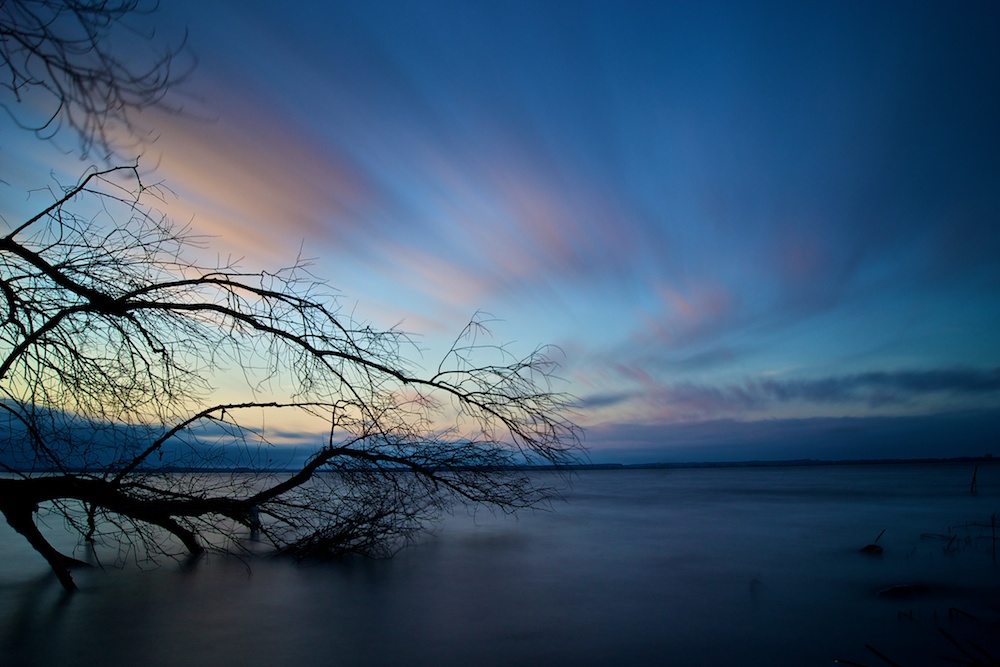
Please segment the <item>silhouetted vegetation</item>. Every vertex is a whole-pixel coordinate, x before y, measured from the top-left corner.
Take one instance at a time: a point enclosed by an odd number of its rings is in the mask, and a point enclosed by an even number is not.
[[[77,134],[84,157],[93,147],[110,153],[115,143],[128,137],[134,129],[133,113],[144,108],[164,105],[165,94],[190,71],[193,59],[178,59],[183,52],[183,42],[156,50],[151,28],[143,26],[142,18],[155,10],[158,2],[143,0],[17,0],[0,3],[0,104],[16,123],[43,138],[51,138],[63,125]]]
[[[475,316],[433,370],[425,374],[406,357],[419,352],[405,332],[375,328],[341,311],[330,290],[300,262],[278,271],[245,271],[233,264],[203,264],[192,258],[204,251],[198,240],[170,223],[154,209],[162,190],[144,183],[137,165],[93,168],[72,186],[51,190],[52,202],[32,217],[9,225],[0,242],[0,466],[0,513],[44,557],[67,590],[75,586],[69,570],[83,562],[56,549],[37,524],[39,515],[56,519],[87,543],[111,545],[122,555],[243,550],[248,535],[292,556],[391,552],[454,502],[482,504],[508,511],[534,506],[547,496],[519,466],[532,463],[559,467],[571,461],[578,441],[567,397],[548,386],[556,365],[542,347],[521,358],[488,341],[485,317]],[[151,58],[149,69],[130,68],[104,47],[105,33],[142,9],[138,2],[29,1],[0,4],[0,84],[19,101],[37,92],[53,102],[40,124],[23,123],[44,138],[62,123],[78,132],[83,150],[112,147],[112,128],[130,130],[130,111],[160,103],[173,80],[174,48]]]

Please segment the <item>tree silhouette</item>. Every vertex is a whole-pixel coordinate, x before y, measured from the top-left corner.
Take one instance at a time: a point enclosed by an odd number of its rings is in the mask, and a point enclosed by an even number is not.
[[[56,550],[36,526],[35,514],[57,515],[82,538],[115,548],[122,554],[244,549],[248,531],[281,554],[389,553],[453,502],[481,503],[509,511],[536,505],[545,495],[522,466],[535,462],[559,466],[570,461],[578,443],[567,397],[548,388],[554,364],[542,348],[519,360],[482,340],[483,318],[473,319],[433,372],[422,377],[403,356],[411,341],[399,330],[376,331],[342,313],[301,261],[285,271],[246,273],[233,266],[201,266],[186,257],[198,244],[145,206],[158,190],[144,187],[135,166],[93,171],[57,196],[53,204],[0,238],[0,393],[0,465],[8,474],[0,480],[0,511],[47,561],[67,589],[75,587],[69,569],[81,562]],[[292,447],[281,445],[282,429],[321,422],[326,433]]]
[[[423,372],[406,357],[418,350],[401,330],[378,330],[341,311],[326,285],[312,276],[303,260],[278,272],[247,272],[234,265],[203,263],[203,243],[156,212],[160,188],[144,184],[137,164],[90,169],[75,185],[51,189],[51,204],[21,223],[0,219],[9,230],[0,240],[0,513],[47,561],[65,588],[75,588],[70,569],[85,563],[57,549],[38,523],[57,518],[100,559],[114,560],[261,548],[295,556],[390,553],[455,502],[483,504],[508,512],[535,505],[546,497],[523,466],[535,463],[559,466],[571,461],[579,445],[568,398],[548,386],[555,366],[543,347],[520,359],[489,342],[483,316],[474,317],[433,371]],[[116,57],[108,35],[132,28],[131,19],[157,7],[137,0],[19,0],[0,3],[0,102],[17,124],[44,139],[66,126],[77,134],[83,154],[96,147],[113,154],[116,141],[134,136],[133,112],[163,105],[167,90],[177,81],[176,48],[150,54],[143,68]]]
[[[114,143],[134,134],[133,112],[148,107],[163,106],[166,93],[190,71],[191,60],[177,59],[184,51],[184,42],[157,52],[151,48],[150,29],[142,30],[140,19],[154,11],[159,3],[143,0],[13,0],[0,3],[0,105],[18,125],[34,132],[41,138],[51,138],[64,125],[77,134],[84,158],[95,147],[110,153]]]

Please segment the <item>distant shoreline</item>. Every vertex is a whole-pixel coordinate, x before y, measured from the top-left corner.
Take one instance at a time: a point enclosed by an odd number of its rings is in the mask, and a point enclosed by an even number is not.
[[[496,467],[487,469],[501,471],[566,471],[672,469],[756,468],[900,465],[915,464],[987,464],[1000,462],[1000,458],[988,454],[979,457],[921,458],[855,459],[832,460],[810,459],[682,462],[662,462],[629,464],[619,463],[580,463],[561,465],[535,465]],[[142,470],[145,474],[154,473],[182,474],[189,473],[228,473],[271,473],[276,474],[294,472],[297,468],[248,468],[235,467],[201,468],[167,467]],[[47,474],[92,472],[96,471],[70,470],[66,471],[37,469],[28,473]],[[476,467],[456,467],[455,470],[484,469]],[[332,472],[350,472],[346,469],[341,471],[320,471],[320,475]],[[16,474],[23,471],[12,470],[4,474]],[[404,469],[395,470],[385,469],[394,472],[408,472]]]
[[[574,470],[611,470],[712,468],[782,467],[808,467],[831,466],[872,465],[920,464],[999,463],[1000,458],[995,458],[990,454],[978,457],[859,459],[828,460],[816,459],[764,460],[709,462],[666,462],[629,464],[615,463],[580,464],[566,466]],[[558,469],[554,466],[530,466],[531,469]]]

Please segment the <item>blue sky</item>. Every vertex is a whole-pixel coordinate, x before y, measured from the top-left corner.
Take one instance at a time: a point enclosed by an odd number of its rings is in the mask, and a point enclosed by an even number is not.
[[[156,15],[160,38],[169,39],[186,27],[198,65],[184,88],[185,115],[143,114],[158,138],[142,157],[176,194],[169,212],[254,267],[288,264],[301,249],[361,318],[419,333],[428,366],[477,309],[496,315],[496,337],[525,352],[544,342],[562,347],[564,388],[581,398],[580,417],[594,461],[980,455],[997,446],[1000,430],[1000,9],[996,2],[329,2],[294,7],[267,1],[164,2]],[[27,180],[17,146],[7,140],[4,201],[23,194],[6,174],[13,163]],[[52,166],[25,140],[43,179]],[[59,169],[76,169],[71,159],[59,157]]]

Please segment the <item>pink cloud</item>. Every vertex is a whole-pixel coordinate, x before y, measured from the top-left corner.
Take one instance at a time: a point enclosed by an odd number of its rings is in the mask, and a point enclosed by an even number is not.
[[[293,259],[301,244],[306,244],[306,255],[317,241],[346,240],[361,226],[357,212],[368,206],[372,198],[368,177],[348,161],[318,151],[308,137],[245,110],[237,122],[217,123],[179,116],[162,116],[154,120],[161,139],[148,150],[143,164],[155,163],[154,178],[163,180],[179,197],[168,203],[167,212],[177,220],[190,221],[195,232],[223,238],[225,249],[269,262]]]
[[[732,291],[715,282],[705,282],[689,287],[661,284],[655,290],[658,297],[657,308],[651,312],[647,310],[638,320],[644,324],[643,328],[634,333],[634,339],[640,342],[656,341],[678,345],[685,345],[699,338],[712,335],[734,320],[739,311],[739,300]]]
[[[634,263],[642,244],[636,242],[636,227],[627,208],[605,189],[590,185],[578,174],[558,169],[544,149],[492,128],[474,144],[447,152],[404,131],[400,143],[413,148],[414,168],[425,188],[421,196],[424,212],[436,216],[427,223],[443,241],[461,250],[460,261],[475,261],[477,271],[491,276],[497,290],[561,280],[595,280],[611,272],[619,272]]]
[[[783,237],[776,242],[774,249],[776,264],[783,279],[795,283],[817,280],[829,267],[829,259],[824,251],[818,234],[809,230],[819,229],[822,225],[797,225],[785,230]]]

